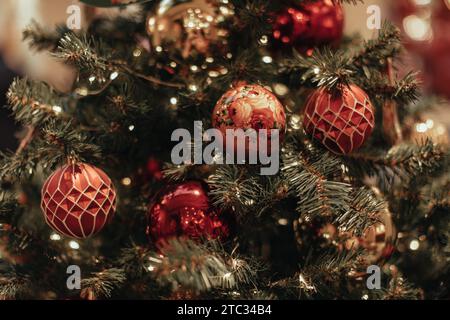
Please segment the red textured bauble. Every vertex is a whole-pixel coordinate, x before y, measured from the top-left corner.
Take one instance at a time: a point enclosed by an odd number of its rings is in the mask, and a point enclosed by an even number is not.
[[[198,181],[190,181],[167,187],[163,190],[150,205],[148,213],[148,219],[147,234],[156,244],[174,237],[187,237],[193,239],[208,238],[226,240],[230,235],[232,230],[233,220],[233,215],[229,212],[223,212],[211,206],[207,191],[207,185]]]
[[[227,129],[253,129],[257,132],[262,129],[268,130],[268,144],[267,148],[270,148],[270,129],[278,129],[280,140],[283,139],[286,128],[286,117],[283,105],[281,103],[273,93],[259,85],[243,83],[228,91],[219,99],[213,111],[212,118],[212,125],[220,130],[225,137]],[[246,143],[246,151],[249,152],[249,145]]]
[[[81,163],[76,163],[63,166],[55,171],[46,181],[42,189],[41,207],[45,217],[46,222],[56,231],[67,236],[77,238],[86,238],[99,232],[113,216],[115,212],[116,193],[113,186],[110,178],[100,169],[92,165]]]
[[[374,109],[367,94],[360,88],[353,84],[349,86],[344,86],[337,91],[332,93],[323,88],[315,90],[308,98],[304,112],[304,130],[318,140],[331,151],[338,154],[347,154],[357,149],[367,140],[371,133],[374,126]]]
[[[331,45],[339,42],[342,37],[344,25],[344,15],[341,5],[330,0],[321,0],[317,1],[305,1],[294,7],[288,7],[277,13],[273,20],[273,37],[275,46],[283,48],[289,48],[294,47],[301,52],[303,52],[313,47],[321,45]]]

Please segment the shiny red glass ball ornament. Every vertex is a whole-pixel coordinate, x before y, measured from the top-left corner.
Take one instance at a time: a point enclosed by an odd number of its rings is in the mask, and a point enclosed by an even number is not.
[[[304,52],[313,47],[324,45],[332,45],[340,41],[343,35],[344,21],[344,15],[341,5],[330,0],[320,0],[318,1],[305,1],[298,5],[285,8],[276,14],[273,20],[273,29],[272,33],[274,46],[281,48],[289,49],[293,47],[302,52]]]
[[[148,217],[147,234],[156,244],[174,237],[187,237],[193,239],[198,239],[205,238],[226,240],[230,235],[232,231],[233,217],[230,212],[224,212],[212,206],[209,199],[207,185],[198,181],[190,181],[166,187],[151,204],[148,211]]]

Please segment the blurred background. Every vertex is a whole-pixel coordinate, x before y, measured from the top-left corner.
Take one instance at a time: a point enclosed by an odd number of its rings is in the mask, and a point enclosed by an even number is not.
[[[367,8],[374,4],[379,6],[382,20],[387,19],[395,22],[402,29],[406,50],[401,66],[398,72],[403,73],[409,70],[420,71],[426,94],[435,94],[450,99],[450,0],[365,0],[364,4],[352,5],[345,5],[346,26],[345,30],[346,34],[360,33],[363,38],[368,39],[376,35],[378,30],[369,30],[367,26]],[[0,5],[0,105],[5,105],[5,95],[11,82],[15,76],[26,76],[31,78],[45,81],[60,91],[67,91],[71,86],[74,76],[73,71],[54,60],[47,53],[37,53],[29,49],[27,43],[22,42],[22,31],[33,19],[45,27],[51,29],[57,24],[64,23],[69,15],[65,12],[69,6],[75,4],[80,5],[82,16],[82,25],[97,15],[110,15],[121,14],[117,9],[96,9],[88,7],[74,0],[1,0]],[[0,108],[0,150],[15,149],[17,145],[17,140],[15,136],[19,130],[9,116],[7,108]],[[432,111],[427,117],[438,121],[446,128],[445,132],[450,132],[450,117],[449,106],[444,104]]]

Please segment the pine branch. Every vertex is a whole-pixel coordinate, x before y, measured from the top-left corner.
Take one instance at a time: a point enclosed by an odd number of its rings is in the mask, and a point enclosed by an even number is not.
[[[1,264],[0,266],[0,300],[8,300],[24,298],[30,295],[33,290],[33,283],[31,277],[27,274],[22,272],[11,266],[8,267],[8,270],[4,271],[1,270]]]
[[[0,195],[0,224],[3,223],[11,224],[13,220],[17,217],[19,213],[21,213],[22,209],[21,207],[13,195],[9,194],[5,192],[1,192]]]
[[[164,81],[151,75],[142,73],[129,67],[127,61],[119,59],[113,59],[111,52],[115,52],[112,48],[108,48],[104,42],[96,41],[92,38],[88,39],[86,35],[80,37],[71,32],[66,34],[60,41],[57,51],[53,54],[55,57],[64,61],[70,65],[76,66],[79,70],[92,72],[94,74],[100,76],[103,71],[110,70],[117,70],[149,82],[158,86],[164,86],[176,88],[183,88],[186,86],[182,83],[173,83]]]
[[[122,249],[117,264],[120,268],[124,270],[128,278],[134,279],[138,279],[143,277],[148,271],[148,259],[151,253],[149,249],[133,244],[131,247]]]
[[[404,279],[400,277],[397,277],[390,280],[388,288],[380,290],[382,291],[373,290],[375,294],[377,294],[376,298],[386,300],[414,300],[423,299],[421,290],[415,288],[409,283]]]
[[[395,100],[402,109],[404,105],[416,102],[418,100],[420,87],[420,82],[418,79],[418,74],[414,72],[407,73],[402,79],[395,80],[392,84],[386,76],[385,72],[380,72],[372,69],[371,72],[361,79],[359,79],[359,83],[373,100]]]
[[[209,177],[208,183],[211,188],[210,194],[213,202],[213,205],[217,207],[229,209],[234,208],[240,215],[248,212],[251,207],[263,192],[261,185],[259,185],[255,177],[247,177],[245,169],[238,166],[221,166],[216,170],[214,174]]]
[[[22,152],[18,154],[10,153],[12,152],[0,152],[0,180],[10,180],[19,181],[24,178],[31,176],[36,170],[38,159],[36,153],[27,149]]]
[[[124,272],[124,270],[116,268],[109,268],[111,269],[106,269],[100,272],[93,273],[92,277],[82,280],[81,283],[82,290],[81,295],[86,298],[91,299],[107,298],[111,298],[113,291],[121,287],[125,283],[126,279]]]
[[[384,200],[378,198],[370,189],[362,188],[357,188],[352,190],[351,195],[351,199],[350,210],[338,216],[334,220],[334,225],[336,225],[339,230],[351,231],[355,236],[361,236],[367,228],[379,221],[379,215],[381,211],[387,208],[387,205]]]
[[[66,34],[69,30],[66,25],[61,25],[57,27],[55,31],[47,30],[40,25],[34,20],[26,28],[23,32],[23,41],[29,41],[29,46],[33,49],[39,51],[48,50],[53,51],[57,48],[59,40]]]
[[[331,217],[340,213],[349,211],[350,195],[351,188],[349,184],[343,182],[333,181],[331,178],[342,174],[342,163],[340,159],[328,152],[322,152],[310,146],[313,153],[309,154],[304,150],[297,150],[293,147],[285,146],[288,151],[283,154],[283,164],[282,173],[287,181],[291,192],[298,200],[297,211],[302,214],[319,215]]]
[[[33,81],[26,79],[15,79],[9,89],[7,96],[10,107],[14,114],[16,120],[24,124],[37,126],[55,117],[65,108],[66,102],[61,95],[57,93],[50,87],[46,84],[41,82]]]
[[[283,297],[301,299],[312,299],[316,298],[325,299],[337,299],[353,298],[343,284],[348,280],[348,273],[359,265],[359,259],[361,252],[356,250],[348,251],[343,250],[338,252],[327,252],[317,257],[308,256],[307,260],[301,268],[301,271],[290,277],[271,283],[270,287]]]
[[[315,51],[313,55],[309,57],[296,53],[293,60],[287,60],[281,65],[280,72],[285,73],[289,73],[294,72],[300,75],[301,82],[306,85],[310,84],[319,87],[324,87],[331,90],[340,85],[344,85],[349,84],[353,76],[354,72],[351,67],[351,57],[347,55],[344,51],[333,51],[329,48],[325,48],[320,50]]]
[[[235,0],[231,1],[234,9],[236,18],[233,27],[237,31],[235,31],[239,36],[239,40],[244,40],[240,37],[244,36],[247,41],[239,43],[254,43],[258,40],[264,35],[270,34],[270,24],[268,24],[270,10],[269,7],[271,5],[270,1],[264,0],[249,1]],[[256,40],[256,41],[251,41],[251,39]]]
[[[206,245],[197,244],[187,239],[173,239],[160,248],[160,254],[153,254],[150,258],[150,269],[154,278],[160,283],[165,284],[169,284],[175,288],[182,287],[186,289],[192,289],[199,292],[208,291],[214,288],[219,289],[231,289],[246,285],[252,282],[255,275],[255,272],[247,262],[238,257],[226,254],[223,249],[217,241],[213,241]]]
[[[94,71],[99,70],[106,70],[108,57],[104,57],[99,55],[95,48],[99,48],[101,44],[94,42],[93,38],[89,39],[85,36],[80,38],[75,34],[71,32],[65,34],[63,38],[62,37],[58,46],[58,51],[54,53],[55,57],[62,60],[71,65],[77,66],[81,70],[90,70]]]
[[[370,74],[371,67],[379,70],[383,70],[387,67],[385,62],[387,58],[396,56],[400,52],[401,46],[400,30],[393,24],[385,19],[382,25],[377,38],[365,41],[362,50],[352,58],[354,64],[357,69],[362,67],[364,72]]]
[[[390,185],[394,177],[398,177],[405,181],[412,179],[417,176],[430,172],[440,167],[442,159],[444,161],[445,153],[441,147],[436,145],[431,140],[427,140],[419,145],[403,144],[395,146],[385,153],[380,156],[370,156],[359,154],[350,155],[346,161],[352,176],[360,177],[369,176],[377,176],[383,184]]]
[[[38,158],[50,168],[58,164],[63,164],[69,159],[77,161],[93,162],[100,161],[101,157],[101,152],[99,147],[91,142],[88,136],[82,131],[72,127],[71,122],[65,123],[50,120],[42,130],[42,139],[39,139],[37,148],[38,154]]]

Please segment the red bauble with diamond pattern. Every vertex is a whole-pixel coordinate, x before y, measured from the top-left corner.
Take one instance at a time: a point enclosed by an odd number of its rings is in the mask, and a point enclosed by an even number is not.
[[[338,154],[347,154],[357,149],[367,140],[371,133],[374,126],[374,109],[367,94],[357,86],[353,84],[348,86],[344,86],[333,93],[323,88],[317,90],[310,95],[306,103],[304,114],[304,130],[318,140],[331,151]]]
[[[88,164],[80,163],[76,163],[63,166],[55,171],[46,181],[42,189],[42,193],[41,206],[47,223],[56,231],[64,235],[75,238],[86,238],[99,232],[109,221],[113,217],[115,210],[116,194],[110,178],[100,169]]]

